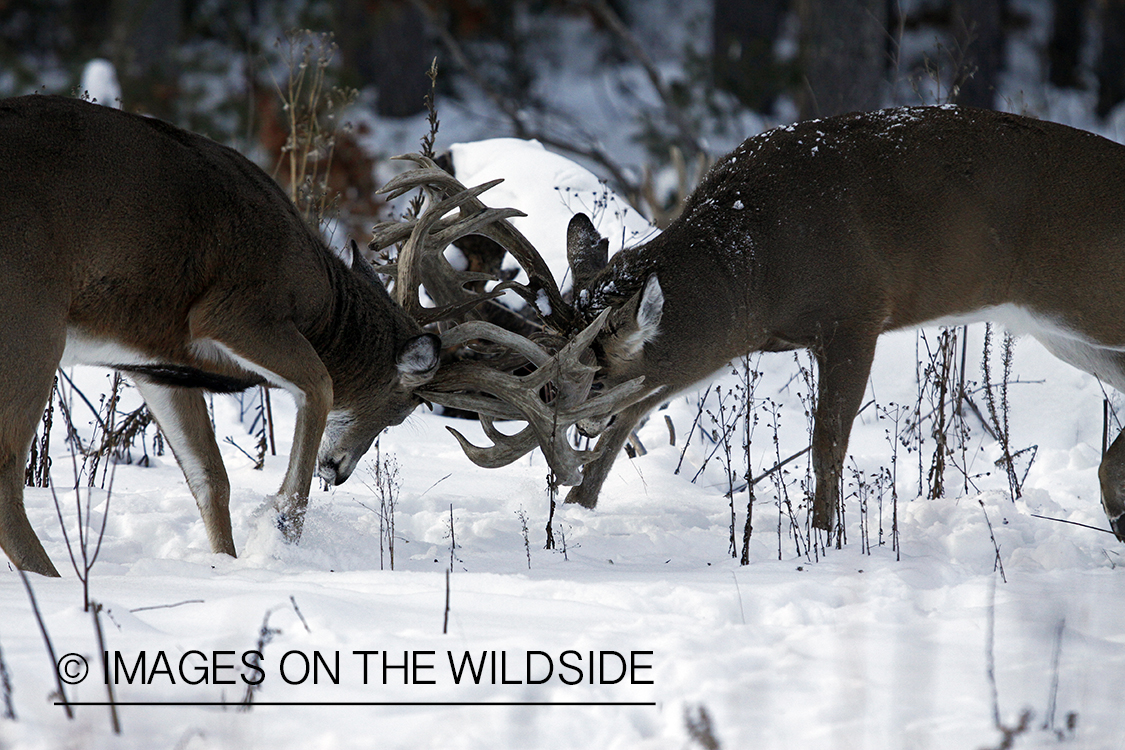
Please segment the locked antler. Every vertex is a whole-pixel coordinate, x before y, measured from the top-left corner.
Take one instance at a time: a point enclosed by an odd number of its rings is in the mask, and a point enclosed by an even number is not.
[[[422,324],[444,320],[458,323],[442,333],[443,348],[452,349],[487,342],[494,355],[487,361],[464,360],[443,364],[434,378],[418,395],[436,404],[477,413],[491,446],[476,447],[455,429],[449,428],[471,460],[487,468],[503,467],[540,446],[561,484],[579,484],[581,466],[597,457],[597,450],[577,450],[567,438],[568,429],[580,420],[605,418],[631,404],[642,387],[638,378],[591,398],[590,389],[597,368],[589,348],[606,321],[607,310],[571,339],[566,338],[576,317],[571,306],[565,302],[546,263],[531,244],[507,219],[525,214],[517,210],[488,208],[478,197],[501,180],[467,188],[428,158],[413,153],[399,158],[413,161],[421,166],[395,177],[381,190],[393,199],[419,187],[427,193],[429,206],[415,219],[377,224],[369,248],[378,251],[394,243],[402,243],[396,262],[376,267],[379,272],[395,276],[395,299]],[[493,239],[516,259],[528,276],[527,285],[505,280],[486,293],[464,288],[469,283],[495,279],[487,274],[455,270],[443,256],[446,246],[473,233]],[[544,322],[546,329],[530,338],[485,321],[465,319],[474,307],[510,289],[520,295]],[[528,425],[512,436],[495,428],[496,420],[522,420]],[[424,307],[420,302],[419,289],[423,286],[437,307]]]
[[[382,223],[376,226],[369,247],[376,251],[408,237],[395,266],[378,268],[381,273],[393,273],[398,279],[398,301],[421,321],[427,317],[434,321],[436,313],[418,313],[425,309],[417,301],[417,287],[422,282],[432,296],[446,294],[451,297],[469,293],[463,289],[464,284],[492,278],[486,275],[454,270],[442,256],[445,247],[464,236],[476,234],[488,237],[512,255],[528,276],[528,285],[505,282],[492,291],[490,299],[509,289],[520,295],[556,332],[568,331],[574,318],[572,307],[565,302],[547,265],[535,248],[507,219],[526,214],[515,209],[490,209],[477,196],[502,181],[497,180],[469,189],[427,157],[417,154],[406,154],[395,159],[413,161],[421,166],[395,177],[380,190],[391,200],[420,187],[430,198],[431,205],[419,218],[403,222]],[[451,219],[446,215],[459,208],[459,216]],[[486,299],[477,295],[477,305]]]
[[[528,375],[515,375],[473,361],[462,361],[443,368],[419,395],[442,405],[477,412],[486,436],[493,441],[493,446],[483,448],[473,445],[457,430],[449,428],[469,458],[479,465],[494,468],[509,464],[540,446],[561,485],[575,485],[581,482],[581,466],[597,457],[600,452],[577,450],[567,440],[568,429],[580,420],[603,418],[624,408],[641,389],[643,378],[631,380],[593,398],[587,398],[597,367],[583,362],[583,357],[610,313],[606,310],[554,355],[529,339],[486,322],[476,321],[457,326],[443,335],[443,344],[455,345],[471,339],[482,339],[506,346],[524,356],[536,369]],[[528,426],[515,435],[506,435],[495,428],[494,419],[525,420]],[[546,402],[542,394],[554,392],[554,397]]]
[[[448,245],[465,236],[479,232],[483,225],[523,213],[513,209],[483,209],[465,216],[463,209],[461,215],[452,219],[445,217],[452,210],[461,208],[498,182],[494,181],[471,189],[465,189],[450,197],[436,202],[418,218],[407,222],[383,222],[374,228],[369,248],[381,248],[405,239],[396,262],[376,267],[378,272],[395,276],[395,299],[413,317],[423,325],[445,319],[458,319],[481,302],[500,296],[502,289],[485,294],[467,291],[463,286],[471,282],[497,280],[488,274],[454,270],[442,253]],[[423,284],[437,304],[437,308],[424,308],[420,302],[419,291]],[[394,180],[384,190],[392,188]]]

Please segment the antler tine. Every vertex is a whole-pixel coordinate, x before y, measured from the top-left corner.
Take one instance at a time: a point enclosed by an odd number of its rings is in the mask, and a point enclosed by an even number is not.
[[[375,224],[372,229],[372,236],[368,243],[368,249],[375,252],[408,239],[417,224],[417,218],[405,221],[386,221]],[[452,224],[457,220],[452,217],[445,217],[438,222],[438,226]]]
[[[642,379],[631,380],[593,398],[586,399],[595,368],[581,361],[582,356],[608,317],[608,310],[602,313],[582,332],[553,356],[526,338],[483,322],[462,325],[448,331],[442,343],[462,342],[475,338],[496,341],[517,350],[537,367],[536,371],[520,377],[473,362],[462,362],[443,367],[420,396],[438,404],[476,411],[486,434],[493,443],[492,447],[476,447],[453,428],[448,428],[456,437],[469,458],[479,465],[491,468],[508,464],[540,446],[561,484],[578,484],[581,480],[580,466],[596,457],[597,451],[581,451],[571,446],[567,438],[567,430],[579,420],[601,418],[625,408],[642,388]],[[529,425],[515,435],[509,436],[494,430],[492,419],[524,419]],[[556,384],[560,393],[552,404],[544,402],[539,394],[550,381]]]
[[[515,258],[528,276],[530,292],[520,294],[533,304],[540,290],[545,294],[549,308],[543,315],[546,320],[555,330],[566,331],[571,327],[573,316],[571,306],[564,301],[549,267],[535,248],[505,217],[481,227],[474,231],[495,241]],[[461,193],[466,189],[456,178],[436,165],[433,160],[416,153],[394,156],[396,160],[414,161],[420,168],[403,173],[389,182],[382,190],[398,196],[415,188],[424,186],[446,195]],[[482,211],[487,207],[478,200],[468,200],[464,208],[473,211]],[[484,183],[491,186],[498,182]]]
[[[551,355],[538,344],[523,336],[485,321],[467,321],[443,333],[442,338],[443,347],[456,346],[475,339],[481,339],[504,345],[524,356],[530,362],[537,367],[541,367],[549,362]]]
[[[481,234],[488,226],[512,217],[522,217],[527,215],[523,212],[513,208],[490,208],[486,207],[444,227],[437,228],[433,232],[435,240],[440,244],[450,244],[463,237],[473,234]],[[463,208],[462,214],[466,213]]]
[[[500,468],[513,462],[529,452],[536,446],[536,438],[532,427],[528,426],[515,435],[509,436],[496,430],[491,419],[487,416],[481,414],[480,421],[486,435],[493,443],[492,447],[482,448],[474,445],[457,430],[451,427],[446,428],[457,440],[465,454],[476,464],[484,468]]]
[[[472,227],[479,226],[480,218],[476,215],[446,224],[437,236],[432,231],[435,226],[441,226],[446,215],[457,208],[463,211],[466,205],[479,204],[478,195],[499,182],[493,181],[460,192],[434,203],[415,220],[409,236],[401,251],[395,268],[397,280],[395,290],[396,300],[416,319],[428,318],[428,323],[441,316],[434,311],[423,308],[418,296],[419,286],[426,280],[428,290],[441,309],[443,314],[472,300],[479,302],[499,295],[482,295],[465,291],[464,284],[479,280],[494,280],[491,275],[455,271],[444,258],[443,253],[446,246],[457,237],[468,233]],[[501,210],[493,213],[487,220],[495,221],[506,213]]]
[[[398,160],[414,160],[421,165],[419,169],[413,169],[402,173],[393,178],[376,192],[387,194],[388,200],[393,200],[421,186],[446,183],[446,178],[452,177],[448,172],[438,166],[431,160],[415,153],[391,158]]]
[[[477,231],[479,227],[493,221],[520,216],[527,216],[524,212],[511,208],[489,208],[471,215],[472,224],[460,217],[444,217],[434,224],[433,232],[439,235],[442,240],[450,243],[462,237]],[[405,221],[385,221],[375,224],[372,229],[372,236],[368,243],[368,249],[376,252],[407,239],[417,225],[418,218]],[[456,227],[460,227],[455,234],[451,234]]]

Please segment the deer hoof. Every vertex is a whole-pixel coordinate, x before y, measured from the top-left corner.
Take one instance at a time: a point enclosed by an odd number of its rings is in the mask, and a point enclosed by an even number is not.
[[[590,497],[588,492],[583,492],[584,485],[579,485],[571,487],[567,494],[565,502],[569,504],[576,504],[589,509],[595,509],[597,502],[597,496]]]
[[[287,543],[294,544],[300,541],[302,525],[297,518],[281,511],[277,516],[274,523]]]

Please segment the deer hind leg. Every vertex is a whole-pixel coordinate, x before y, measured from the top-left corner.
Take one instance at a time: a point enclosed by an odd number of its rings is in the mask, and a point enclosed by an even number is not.
[[[203,392],[199,390],[158,384],[142,377],[134,377],[134,383],[159,426],[184,474],[186,480],[199,508],[212,552],[235,556],[236,552],[233,540],[229,510],[229,482],[211,424]]]
[[[20,447],[6,442],[0,449],[0,547],[18,569],[54,577],[59,575],[33,530],[27,517],[23,502],[24,469],[27,457],[27,449],[34,434],[34,423],[26,442],[19,442]],[[4,438],[9,437],[12,431],[8,429]]]
[[[818,393],[812,444],[812,459],[816,484],[813,502],[813,527],[829,531],[829,541],[836,536],[836,523],[840,501],[842,472],[852,424],[858,412],[867,383],[873,359],[877,334],[838,329],[813,350],[818,363]]]
[[[1125,430],[1113,442],[1103,457],[1098,471],[1103,506],[1108,517],[1111,529],[1119,541],[1125,542]]]
[[[0,547],[17,568],[47,576],[60,576],[28,521],[24,504],[25,467],[30,445],[51,393],[53,377],[64,347],[65,331],[60,329],[56,337],[41,333],[47,328],[23,313],[3,316],[8,320],[19,320],[25,332],[41,332],[39,336],[26,335],[26,341],[0,340],[0,380],[5,390],[0,405]],[[14,332],[8,331],[4,336],[11,337]]]

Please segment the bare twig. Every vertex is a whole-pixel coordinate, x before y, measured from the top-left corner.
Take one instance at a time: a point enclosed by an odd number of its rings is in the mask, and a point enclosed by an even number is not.
[[[93,487],[87,486],[86,491],[85,511],[83,510],[82,491],[78,478],[77,464],[75,462],[75,496],[77,519],[77,555],[67,530],[60,503],[53,482],[50,487],[59,523],[72,565],[83,586],[84,609],[89,609],[91,602],[89,595],[90,574],[100,553],[109,514],[109,507],[116,470],[116,462],[110,476],[100,528],[98,528],[93,550],[90,549],[92,528],[90,524],[92,515],[92,501]],[[72,453],[72,461],[76,461]]]
[[[63,705],[67,718],[73,720],[74,716],[72,708],[67,700],[61,677],[59,673],[59,663],[50,637],[38,606],[36,598],[27,575],[22,569],[16,569],[24,585],[34,614],[40,629],[51,663],[51,670],[54,675],[59,702]]]
[[[501,93],[489,83],[479,69],[469,58],[459,41],[448,30],[431,5],[421,0],[411,0],[413,6],[421,12],[455,62],[492,103],[496,110],[502,113],[509,122],[515,135],[520,138],[537,140],[546,146],[590,160],[605,169],[610,175],[612,180],[628,194],[633,195],[640,189],[637,180],[629,177],[627,173],[593,137],[586,137],[576,142],[555,136],[544,130],[529,124],[523,109],[519,103]]]
[[[3,657],[3,652],[0,648],[0,695],[3,699],[4,709],[3,718],[9,720],[14,721],[17,719],[12,698],[13,689],[6,663]]]
[[[129,610],[130,613],[160,609],[170,608],[174,608],[188,604],[199,603],[204,603],[205,600],[199,599],[190,599],[182,601],[168,604],[157,605],[153,605],[135,608]]]
[[[1110,530],[1066,519],[1054,518],[1037,514],[1031,513],[1030,516],[1033,517],[1056,522],[1069,524],[1093,530],[1104,533],[1113,534]]]
[[[682,109],[675,101],[673,93],[642,44],[628,28],[606,0],[569,0],[574,4],[586,7],[611,31],[632,58],[641,65],[661,100],[665,112],[679,133],[682,146],[689,149],[687,156],[690,160],[704,151],[697,128],[684,117]]]
[[[104,673],[108,675],[108,665],[106,661],[107,652],[103,633],[100,621],[100,615],[102,608],[102,604],[97,602],[89,602],[93,621]],[[118,715],[114,690],[114,681],[106,679],[106,687],[112,726],[114,734],[121,735],[121,727]]]
[[[1018,723],[1012,726],[1008,726],[1003,723],[1000,716],[998,689],[995,674],[995,602],[996,580],[993,576],[991,583],[987,622],[986,663],[986,673],[990,688],[993,722],[995,729],[1001,732],[1002,737],[1000,742],[993,750],[1010,750],[1013,746],[1015,739],[1029,730],[1032,716],[1031,709],[1025,709],[1021,712]]]
[[[527,522],[527,516],[526,512],[521,505],[516,514],[520,521],[521,525],[521,530],[527,561],[529,571],[532,566],[530,551],[529,536],[529,532]]]
[[[260,628],[255,650],[250,655],[249,659],[245,660],[246,666],[262,674],[261,665],[261,660],[265,647],[273,640],[274,636],[281,634],[282,630],[269,627],[269,620],[272,610],[267,610]],[[262,679],[254,680],[245,680],[247,685],[239,711],[250,712],[256,692],[261,689]]]
[[[303,614],[297,604],[293,595],[290,595],[290,601],[294,611],[300,620],[305,629],[308,634],[312,632]]]
[[[693,711],[691,707],[684,707],[684,721],[690,738],[704,750],[720,750],[721,744],[715,736],[710,715],[705,706],[699,704]]]
[[[450,576],[450,570],[445,570],[445,602],[443,618],[443,635],[448,634],[448,625],[450,610],[451,587]]]

